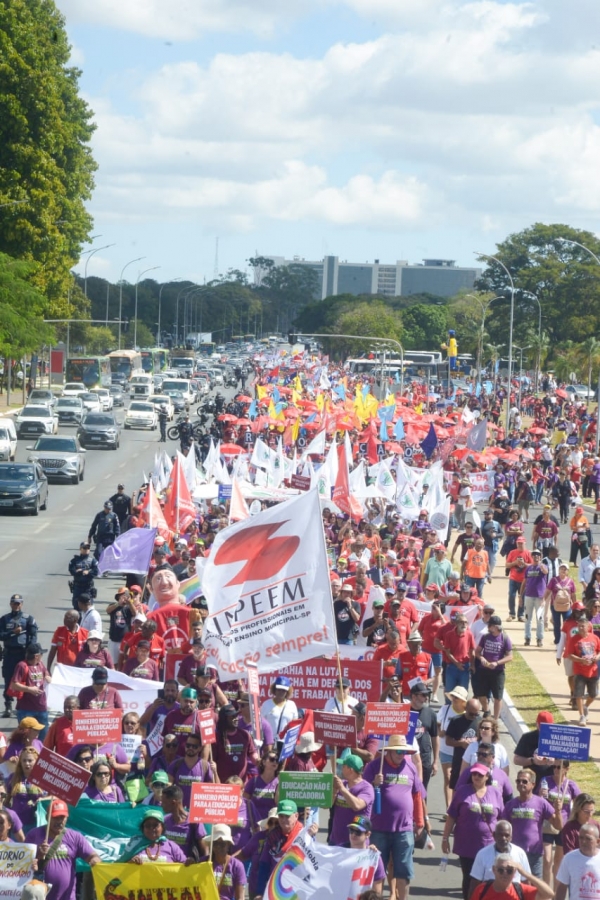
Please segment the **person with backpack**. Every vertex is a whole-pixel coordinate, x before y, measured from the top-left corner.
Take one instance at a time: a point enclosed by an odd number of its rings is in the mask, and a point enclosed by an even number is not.
[[[550,900],[554,895],[554,890],[545,882],[528,871],[508,853],[499,853],[492,868],[494,879],[480,883],[470,895],[469,900],[484,900],[487,894],[489,900]],[[514,880],[517,872],[523,881],[518,882]]]
[[[544,627],[548,629],[548,614],[551,609],[554,634],[554,645],[559,644],[562,626],[576,599],[576,589],[574,581],[569,575],[569,566],[565,563],[560,563],[558,576],[552,577],[548,583],[544,599],[545,603],[544,616]]]

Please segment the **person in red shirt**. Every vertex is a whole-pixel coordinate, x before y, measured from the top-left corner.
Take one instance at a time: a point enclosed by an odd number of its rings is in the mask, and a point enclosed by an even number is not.
[[[60,664],[73,666],[76,658],[86,641],[88,634],[87,630],[79,626],[80,616],[79,611],[70,610],[65,613],[63,620],[64,624],[56,629],[53,636],[47,662],[47,667],[50,672],[55,659]]]
[[[495,858],[492,868],[494,876],[493,881],[486,881],[479,883],[470,896],[470,900],[482,900],[487,896],[488,900],[532,900],[550,900],[554,895],[553,889],[541,879],[526,871],[520,863],[511,858],[510,853],[499,853]],[[520,875],[521,881],[517,890],[513,881],[516,872]]]
[[[429,686],[434,674],[432,658],[430,654],[422,650],[422,638],[420,633],[417,631],[410,634],[408,638],[408,648],[399,655],[395,673],[402,680],[402,694],[405,701],[410,699],[410,682],[418,679]]]
[[[441,678],[442,668],[442,653],[435,647],[435,641],[443,627],[448,624],[448,620],[442,612],[442,600],[432,602],[431,613],[427,613],[421,620],[418,625],[418,629],[423,638],[422,649],[431,656],[434,668],[434,676],[432,686],[432,698],[436,698]]]
[[[72,724],[73,712],[81,707],[77,695],[70,695],[65,698],[63,705],[63,715],[56,718],[50,727],[43,743],[45,747],[65,757],[73,746],[73,729]]]
[[[150,658],[154,660],[160,668],[162,668],[166,652],[164,639],[157,634],[157,623],[152,620],[148,620],[143,622],[139,631],[126,634],[121,642],[121,646],[119,660],[117,667],[118,671],[123,671],[127,659],[135,658],[137,645],[140,641],[144,640],[150,642]]]
[[[396,588],[395,596],[390,598],[386,605],[386,611],[390,616],[390,620],[405,618],[411,628],[418,623],[419,617],[413,602],[406,597],[407,587],[406,582],[399,582]]]
[[[585,727],[587,723],[588,711],[598,693],[598,682],[599,678],[598,663],[600,656],[600,638],[588,629],[589,623],[587,617],[583,616],[578,621],[578,634],[571,652],[570,657],[573,662],[573,673],[575,678],[574,693],[580,718],[578,725]],[[584,705],[584,696],[586,692],[588,696]]]
[[[398,660],[401,654],[406,648],[406,643],[402,642],[400,634],[396,627],[390,625],[386,635],[386,641],[377,648],[373,656],[376,661],[383,660],[384,664],[383,671],[383,679],[389,679],[393,677],[395,673]]]
[[[441,629],[438,636],[435,640],[436,649],[441,650],[447,663],[445,683],[446,692],[450,692],[457,686],[461,686],[468,690],[470,672],[474,667],[474,637],[468,626],[468,622],[465,616],[459,614],[454,618],[453,622]]]
[[[506,559],[505,568],[509,575],[509,590],[508,595],[509,615],[506,621],[513,621],[515,618],[515,601],[517,596],[519,596],[518,621],[524,621],[524,606],[521,606],[520,591],[525,575],[526,568],[534,562],[530,552],[526,548],[526,539],[523,537],[518,537],[516,543],[516,549],[510,551]]]
[[[578,621],[581,616],[585,615],[585,606],[579,602],[572,603],[570,614],[562,624],[560,640],[556,647],[556,659],[559,666],[564,658],[564,668],[570,691],[570,705],[572,709],[576,709],[577,705],[574,694],[575,678],[573,671],[573,662],[570,655],[574,652],[575,644],[579,638],[578,631]],[[593,630],[592,625],[588,623],[588,629]]]

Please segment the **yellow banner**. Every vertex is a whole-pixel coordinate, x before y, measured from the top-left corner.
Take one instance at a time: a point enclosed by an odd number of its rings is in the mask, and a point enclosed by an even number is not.
[[[144,900],[220,900],[211,864],[206,862],[186,866],[182,864],[163,864],[151,863],[140,865],[129,863],[104,863],[96,865],[92,869],[97,900],[129,900],[141,897],[138,891],[143,892]]]

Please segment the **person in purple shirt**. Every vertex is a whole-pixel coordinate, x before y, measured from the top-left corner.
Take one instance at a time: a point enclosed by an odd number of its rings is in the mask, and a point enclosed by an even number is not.
[[[133,678],[152,681],[159,681],[160,678],[158,665],[156,661],[150,657],[150,642],[143,640],[138,642],[135,649],[135,657],[127,659],[124,668],[124,673]]]
[[[81,689],[78,696],[80,705],[80,709],[123,709],[123,702],[119,693],[115,688],[108,686],[108,670],[104,667],[97,667],[92,674],[92,685]]]
[[[167,679],[164,683],[164,687],[162,692],[163,696],[159,697],[148,706],[140,718],[140,725],[146,728],[146,735],[150,735],[160,720],[160,727],[157,731],[161,732],[164,721],[169,712],[181,708],[178,701],[179,685],[175,679]]]
[[[480,741],[476,754],[476,761],[484,765],[489,769],[491,776],[491,786],[496,788],[500,791],[504,804],[513,798],[513,791],[510,779],[506,772],[501,767],[495,766],[495,758],[494,747],[493,743]],[[469,783],[471,775],[470,767],[466,767],[461,773],[455,786],[456,789]]]
[[[91,799],[99,802],[116,803],[120,803],[124,802],[124,797],[121,789],[118,785],[111,782],[112,774],[112,770],[106,761],[98,761],[91,766],[91,778],[90,783],[85,790],[85,794]]]
[[[3,777],[0,775],[0,814],[3,813],[8,817],[8,831],[11,835],[10,839],[19,842],[25,841],[22,822],[18,815],[12,810],[3,807],[7,798],[7,788]],[[0,838],[0,841],[4,839]]]
[[[36,808],[38,800],[43,796],[45,792],[30,782],[29,777],[38,759],[38,751],[33,748],[26,748],[21,753],[15,770],[7,783],[8,805],[16,812],[22,823],[25,834],[35,825],[36,817]]]
[[[244,797],[250,802],[253,821],[255,823],[267,817],[270,809],[274,806],[278,784],[279,763],[277,754],[273,751],[267,751],[263,756],[258,766],[259,774],[250,778],[247,782],[244,789]]]
[[[332,826],[328,844],[342,846],[347,840],[347,830],[354,817],[360,814],[368,819],[371,815],[375,795],[372,784],[363,778],[364,763],[361,758],[353,754],[348,754],[343,759],[341,768],[342,778],[334,775],[334,805],[332,809]]]
[[[454,832],[453,852],[459,856],[462,872],[462,888],[464,900],[469,896],[470,875],[475,857],[482,848],[493,842],[493,831],[504,805],[500,791],[491,784],[491,774],[488,767],[479,762],[470,767],[470,783],[455,789],[448,811],[442,839],[442,853],[447,854],[450,849],[450,834]]]
[[[482,709],[487,713],[490,696],[493,700],[493,717],[499,719],[504,694],[505,678],[505,664],[512,661],[512,643],[510,639],[503,631],[501,618],[493,614],[488,621],[487,632],[482,635],[475,651],[476,670],[472,678],[474,692],[482,704]]]
[[[194,782],[213,782],[217,780],[215,777],[216,767],[214,762],[209,762],[201,758],[202,747],[200,738],[194,734],[189,734],[186,739],[185,745],[185,756],[177,758],[169,767],[167,771],[174,784],[182,788],[184,806],[189,807],[191,799],[191,787]]]
[[[117,861],[134,863],[139,865],[153,863],[184,863],[187,858],[182,849],[173,841],[165,837],[165,816],[162,809],[149,809],[144,815],[141,824],[141,837],[133,837]]]
[[[147,783],[151,784],[151,778],[156,772],[161,770],[167,772],[169,767],[178,757],[179,742],[177,736],[173,734],[165,734],[162,748],[153,758],[149,769]]]
[[[32,829],[27,836],[27,842],[38,846],[37,854],[38,866],[43,870],[44,880],[52,886],[45,900],[75,900],[76,888],[76,859],[83,859],[91,868],[101,861],[88,841],[82,834],[67,828],[68,816],[68,806],[62,801],[54,800],[49,810],[50,819],[48,835],[46,838],[46,825]]]
[[[370,841],[372,830],[372,825],[370,819],[364,815],[355,815],[347,826],[348,839],[342,846],[351,848],[356,851],[360,851],[370,846]],[[373,881],[372,888],[381,896],[383,884],[386,874],[380,851],[378,853],[378,860],[373,877]]]
[[[411,565],[406,570],[406,580],[403,582],[399,582],[397,586],[398,587],[402,584],[406,585],[406,589],[405,598],[411,600],[417,600],[421,593],[421,585],[416,573],[418,571],[416,566]]]
[[[236,852],[244,846],[251,838],[253,829],[256,827],[257,821],[253,816],[250,803],[241,793],[238,809],[238,820],[231,828],[234,852]],[[239,776],[234,775],[227,779],[227,784],[236,784],[240,786],[241,791],[243,791],[244,782]]]
[[[180,787],[173,785],[169,785],[162,790],[161,805],[165,814],[164,825],[164,836],[169,840],[177,844],[188,857],[192,856],[194,847],[198,846],[203,856],[208,852],[202,841],[207,835],[204,827],[201,823],[189,824],[189,813],[183,803],[183,793]]]
[[[547,586],[548,567],[541,562],[542,554],[540,549],[534,549],[530,552],[534,562],[525,568],[524,578],[520,589],[521,605],[525,610],[525,621],[524,640],[525,646],[529,646],[531,642],[532,623],[535,617],[537,646],[543,647],[544,625],[543,613],[544,609],[544,598]]]
[[[16,763],[23,749],[33,748],[39,753],[43,746],[43,742],[36,737],[44,727],[33,716],[29,716],[22,719],[18,726],[13,732],[9,743],[4,754],[3,761]]]
[[[526,852],[532,873],[542,878],[543,860],[543,823],[547,820],[556,830],[561,830],[563,826],[560,803],[557,797],[553,805],[543,798],[533,793],[536,782],[536,773],[529,769],[522,769],[517,773],[516,782],[518,797],[508,802],[502,812],[501,818],[510,822],[513,829],[513,842]]]
[[[222,824],[215,824],[212,830],[213,839],[212,866],[219,893],[220,900],[244,900],[247,881],[244,865],[239,859],[231,856],[233,849],[233,839],[230,827]]]

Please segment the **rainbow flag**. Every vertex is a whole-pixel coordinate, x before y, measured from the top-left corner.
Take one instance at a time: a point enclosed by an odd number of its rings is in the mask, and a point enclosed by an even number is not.
[[[179,586],[179,594],[184,596],[186,604],[190,604],[195,599],[203,594],[200,577],[197,573],[195,575],[186,580],[182,581]]]

